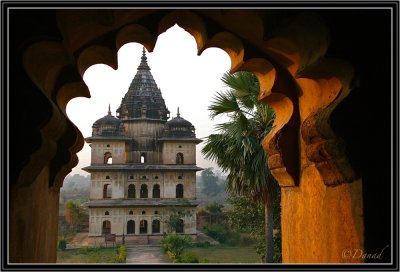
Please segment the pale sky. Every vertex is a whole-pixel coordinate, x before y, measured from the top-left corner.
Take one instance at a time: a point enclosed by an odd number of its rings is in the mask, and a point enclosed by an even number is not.
[[[165,101],[166,105],[170,112],[170,118],[175,117],[179,106],[181,116],[195,125],[197,138],[203,138],[212,133],[215,124],[224,122],[227,118],[218,118],[210,120],[207,108],[216,92],[224,89],[221,77],[230,67],[230,59],[224,51],[218,48],[210,48],[204,51],[201,56],[197,56],[197,46],[193,37],[178,26],[174,26],[159,36],[155,48],[152,53],[146,52],[148,65]],[[118,52],[118,69],[114,70],[109,66],[102,64],[94,65],[87,69],[83,77],[90,90],[91,98],[76,98],[70,101],[67,106],[67,115],[80,130],[85,138],[91,136],[93,123],[97,120],[106,115],[110,103],[112,115],[116,117],[116,110],[120,105],[121,101],[128,89],[130,84],[136,73],[141,60],[143,45],[136,43],[130,43],[123,46]],[[70,174],[77,174],[88,175],[81,168],[90,165],[90,147],[86,142],[84,148],[78,153],[79,163]],[[200,151],[204,143],[200,143],[197,147],[197,165],[202,168],[211,167],[218,168],[215,164],[204,159]]]

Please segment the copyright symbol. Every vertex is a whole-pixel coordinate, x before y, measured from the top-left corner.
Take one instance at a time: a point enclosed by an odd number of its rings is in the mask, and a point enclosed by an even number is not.
[[[348,259],[350,258],[352,253],[350,249],[346,249],[342,251],[342,258],[344,259]]]

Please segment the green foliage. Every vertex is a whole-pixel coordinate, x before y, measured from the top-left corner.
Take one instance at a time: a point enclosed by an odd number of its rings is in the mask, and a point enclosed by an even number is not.
[[[175,263],[180,262],[182,253],[183,253],[186,248],[190,245],[192,240],[191,237],[187,236],[182,236],[174,234],[169,234],[164,236],[161,240],[162,250],[166,253],[173,263]]]
[[[180,256],[179,263],[199,263],[199,259],[198,258],[194,253],[189,252],[185,252]]]
[[[64,212],[65,218],[68,224],[76,229],[79,224],[83,224],[89,221],[89,216],[87,210],[83,208],[80,204],[73,200],[69,200],[65,202],[64,207]]]
[[[239,245],[235,246],[231,246],[220,244],[208,248],[196,247],[190,247],[187,251],[195,254],[198,258],[201,263],[260,263],[260,259],[254,250],[253,246],[245,246]]]
[[[242,234],[241,234],[240,238],[239,245],[244,246],[254,245],[257,241],[255,238],[250,235],[249,235],[246,233]]]
[[[227,221],[232,228],[242,232],[248,232],[253,240],[256,242],[256,251],[260,256],[261,260],[265,258],[265,220],[264,207],[261,203],[255,202],[249,197],[230,196],[226,201],[231,205],[232,209],[226,212],[227,216]],[[274,229],[279,231],[273,236],[274,244],[274,262],[278,263],[281,262],[282,254],[281,244],[280,219],[280,193],[272,205],[273,213]]]
[[[127,250],[125,246],[124,245],[120,245],[122,246],[118,247],[117,252],[116,263],[125,263],[126,261],[126,252]]]
[[[116,252],[115,248],[111,247],[83,247],[85,248],[68,249],[61,251],[57,251],[57,263],[115,263],[117,259],[116,256]]]
[[[265,220],[264,215],[264,207],[262,203],[257,202],[253,201],[250,197],[244,196],[235,196],[231,195],[231,196],[227,198],[227,202],[231,205],[232,208],[226,212],[228,223],[235,229],[242,232],[249,232],[255,236],[264,233]]]
[[[201,172],[202,186],[202,193],[208,196],[212,197],[218,195],[224,189],[216,182],[218,182],[218,178],[213,171],[213,168],[206,168]]]
[[[275,116],[271,107],[258,101],[259,86],[258,81],[254,74],[247,72],[238,72],[234,74],[225,73],[222,80],[231,89],[225,92],[219,92],[212,103],[209,108],[212,117],[220,115],[227,115],[231,121],[217,125],[218,134],[213,134],[207,137],[202,152],[206,158],[215,161],[225,172],[229,172],[227,179],[226,191],[239,195],[248,195],[262,202],[273,200],[278,189],[277,183],[270,174],[267,164],[267,156],[262,146],[261,142],[271,129]]]
[[[67,244],[66,240],[62,239],[63,240],[59,240],[58,243],[58,248],[63,251],[66,250],[66,246]]]
[[[212,245],[211,244],[209,241],[205,241],[203,242],[198,242],[194,243],[194,246],[202,248],[208,248]]]
[[[170,212],[169,214],[164,221],[167,227],[167,232],[169,233],[173,233],[179,227],[181,219],[187,216],[192,216],[192,214],[189,210],[185,209],[182,209],[174,206],[170,206],[172,207],[169,207]],[[178,202],[183,203],[187,203],[187,200],[183,199],[178,199]]]
[[[64,206],[65,202],[71,199],[80,204],[81,204],[89,200],[90,190],[90,176],[84,176],[77,174],[73,175],[68,175],[64,180],[63,186],[60,190],[60,207],[59,209],[60,215],[64,215]]]
[[[275,117],[273,109],[269,106],[258,101],[259,87],[259,83],[257,78],[254,74],[244,71],[233,74],[225,73],[222,80],[230,90],[217,93],[209,108],[210,112],[211,118],[221,115],[226,115],[231,120],[222,124],[217,125],[217,134],[213,134],[207,137],[202,152],[206,158],[215,161],[224,172],[229,172],[226,181],[226,191],[234,195],[251,197],[252,200],[262,204],[264,206],[270,207],[274,201],[278,198],[280,188],[267,167],[267,156],[262,145],[262,141],[271,130]],[[273,261],[273,246],[270,242],[266,248],[267,259],[268,263]],[[272,240],[273,235],[270,221],[263,221],[267,224],[263,231],[268,231],[267,237]]]
[[[215,201],[209,204],[205,207],[205,210],[211,213],[222,213],[222,209],[225,207],[223,205]]]
[[[237,245],[239,242],[240,238],[240,234],[237,232],[231,231],[230,228],[223,224],[214,224],[212,225],[208,225],[203,228],[204,233],[221,243],[223,244],[230,245]]]
[[[282,263],[282,244],[281,231],[279,231],[274,237],[274,263]]]

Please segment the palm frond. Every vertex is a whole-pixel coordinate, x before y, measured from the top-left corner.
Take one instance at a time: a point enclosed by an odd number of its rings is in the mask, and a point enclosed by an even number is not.
[[[229,172],[226,182],[226,190],[237,195],[250,195],[256,200],[264,202],[274,198],[278,185],[271,175],[267,166],[267,156],[261,144],[262,139],[266,136],[271,129],[275,116],[272,108],[259,102],[258,99],[259,86],[257,78],[252,74],[248,72],[239,72],[232,75],[227,73],[223,76],[222,80],[230,90],[224,93],[218,92],[209,108],[212,117],[222,114],[229,114],[230,121],[225,123],[216,125],[216,129],[219,134],[214,134],[207,137],[202,152],[205,158],[216,162],[223,171]]]
[[[223,93],[221,92],[216,92],[218,93],[214,96],[210,106],[208,108],[209,112],[210,110],[210,115],[212,119],[221,114],[227,113],[236,112],[240,111],[240,108],[236,99],[236,98],[232,92]]]

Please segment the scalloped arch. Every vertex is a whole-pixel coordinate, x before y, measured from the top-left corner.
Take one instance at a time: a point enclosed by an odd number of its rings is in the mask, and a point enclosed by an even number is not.
[[[65,107],[69,100],[78,96],[90,97],[90,94],[82,81],[62,82],[61,86],[56,84],[64,67],[72,64],[68,61],[75,58],[79,73],[82,77],[87,68],[98,63],[103,63],[117,69],[117,50],[130,41],[142,43],[150,52],[154,48],[158,35],[177,23],[195,38],[199,56],[206,48],[217,47],[225,51],[231,59],[231,72],[246,70],[255,73],[260,82],[260,100],[271,105],[275,109],[276,117],[273,129],[263,142],[264,147],[269,155],[269,164],[275,177],[282,186],[295,186],[299,183],[298,154],[299,150],[298,133],[304,119],[303,108],[298,106],[304,87],[302,77],[321,67],[317,64],[322,60],[327,48],[328,35],[324,26],[314,17],[309,15],[299,16],[279,28],[278,35],[266,35],[270,28],[265,26],[262,19],[257,12],[243,11],[199,11],[177,10],[157,15],[156,11],[140,14],[136,11],[103,12],[104,17],[90,13],[94,21],[88,20],[83,13],[78,12],[78,22],[70,23],[74,18],[74,12],[60,12],[58,21],[66,42],[66,49],[55,43],[47,42],[28,48],[26,67],[30,77],[47,95],[57,106],[62,116],[68,120],[65,114]],[[318,111],[325,111],[327,118],[340,99],[334,103],[320,107]],[[254,23],[254,27],[240,24],[236,19],[240,15]],[[76,132],[77,142],[68,147],[72,153],[79,147],[82,135]],[[37,56],[45,53],[45,61],[40,65],[42,69],[38,69],[31,63],[40,63]],[[74,36],[74,27],[83,26],[79,31],[79,36],[88,35],[79,40]],[[148,15],[153,16],[151,20],[138,22]],[[290,149],[295,151],[294,158],[290,158]],[[104,41],[114,39],[114,46]],[[334,70],[332,76],[340,75],[340,71]],[[211,21],[214,27],[212,32],[208,30]],[[96,28],[93,34],[88,30]],[[347,90],[345,82],[342,90]],[[317,86],[323,81],[316,81]],[[58,137],[66,132],[59,132]],[[333,102],[339,97],[333,97]],[[47,52],[54,52],[53,56]],[[75,160],[72,154],[71,161]]]
[[[117,58],[117,52],[106,47],[97,45],[94,45],[87,48],[80,54],[77,61],[77,65],[80,73],[83,78],[83,76],[85,71],[92,65],[101,63],[106,64],[113,68],[113,69],[117,69],[118,65]]]
[[[179,10],[171,12],[162,18],[159,24],[158,30],[159,30],[158,34],[160,34],[168,30],[168,29],[176,24],[181,27],[186,31],[193,36],[196,42],[197,46],[198,54],[200,54],[204,49],[205,44],[207,40],[207,33],[205,24],[201,17],[192,12],[185,10]]]

